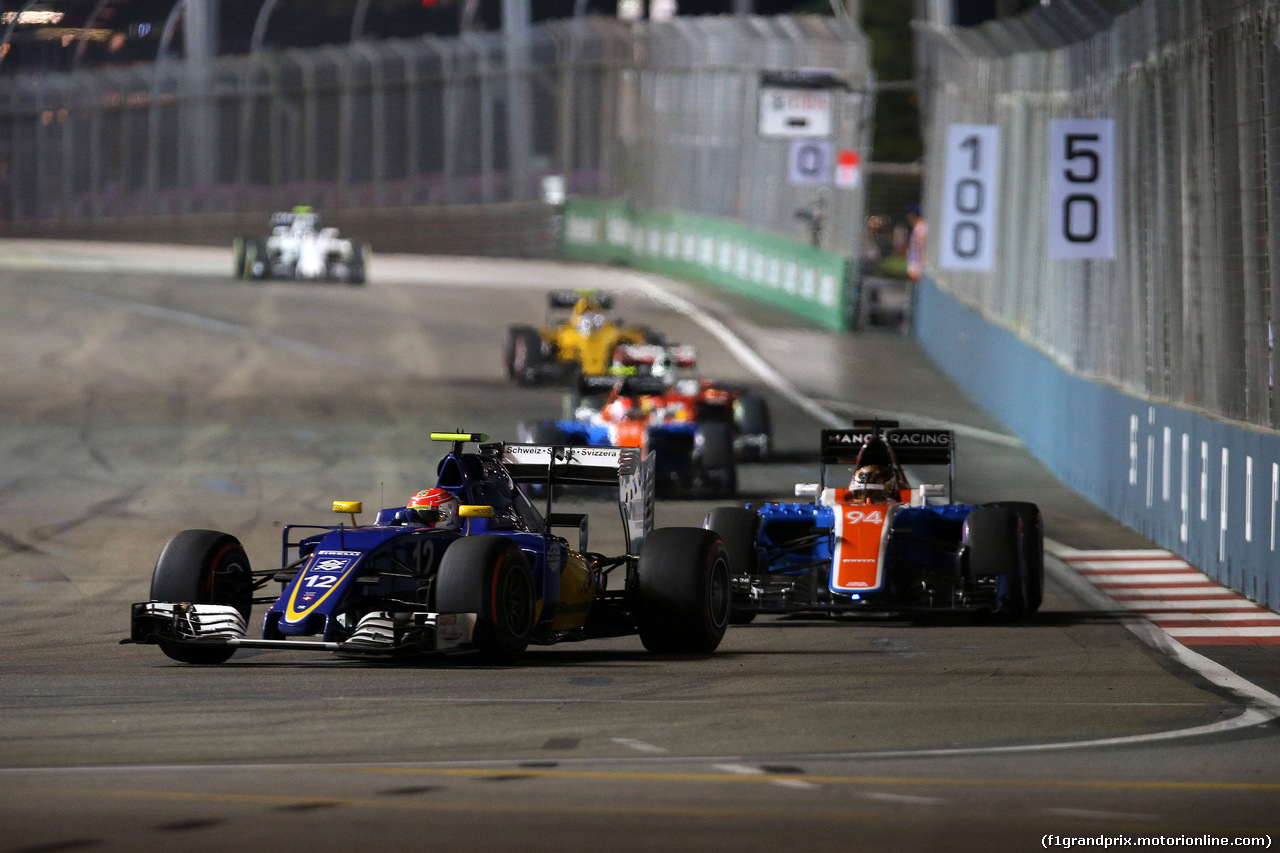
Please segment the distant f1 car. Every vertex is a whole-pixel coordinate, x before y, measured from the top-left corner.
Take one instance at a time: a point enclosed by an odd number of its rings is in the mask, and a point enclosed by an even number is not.
[[[663,653],[711,653],[721,642],[729,617],[729,562],[718,535],[700,528],[653,528],[652,470],[633,449],[480,444],[478,452],[463,452],[463,442],[485,441],[483,434],[432,434],[454,445],[438,466],[437,486],[416,495],[409,505],[381,510],[371,525],[356,525],[361,502],[335,501],[334,512],[351,513],[351,526],[286,525],[280,566],[254,571],[238,539],[214,530],[182,530],[163,548],[153,573],[150,600],[132,605],[130,637],[122,642],[157,644],[170,659],[193,664],[225,663],[238,648],[325,650],[350,658],[390,658],[472,650],[489,662],[511,662],[529,645],[637,634],[647,650]],[[627,551],[614,557],[588,551],[586,514],[551,512],[552,485],[613,486],[623,523]],[[546,512],[539,512],[516,484],[537,482],[545,486]],[[247,627],[254,604],[267,604],[260,638],[248,637]],[[559,527],[577,531],[576,544],[552,532]],[[274,582],[282,585],[278,594],[259,596],[258,591]]]
[[[338,228],[320,227],[320,216],[309,207],[299,206],[290,211],[274,213],[271,218],[272,233],[267,237],[238,237],[233,242],[233,272],[236,279],[284,279],[338,281],[353,285],[364,284],[366,280],[366,268],[371,252],[368,246],[339,237]]]
[[[734,576],[733,621],[747,623],[758,613],[881,611],[916,613],[931,611],[977,611],[1018,618],[1038,610],[1043,596],[1043,530],[1039,509],[1032,503],[1010,501],[967,506],[950,502],[954,481],[954,433],[946,430],[902,429],[893,421],[863,421],[848,429],[822,431],[820,482],[796,485],[796,496],[814,498],[811,503],[770,503],[713,509],[704,525],[720,535],[729,551]],[[910,488],[903,465],[947,467],[947,483]],[[835,479],[835,471],[854,472],[846,487]]]
[[[514,325],[508,328],[505,362],[507,376],[521,385],[561,384],[576,385],[581,377],[600,377],[608,374],[615,349],[621,344],[666,343],[662,335],[647,327],[629,327],[612,315],[614,300],[612,294],[589,289],[572,291],[553,291],[548,296],[548,319],[542,329],[527,325]],[[569,310],[569,317],[558,321],[553,320],[553,312]]]
[[[620,345],[616,350],[610,376],[583,377],[572,403],[571,418],[518,424],[517,439],[534,444],[555,443],[586,446],[613,445],[635,447],[656,458],[655,469],[659,494],[731,497],[737,492],[737,459],[761,459],[768,451],[770,435],[768,408],[762,396],[745,390],[695,378],[681,378],[678,371],[696,364],[696,352],[690,346]]]

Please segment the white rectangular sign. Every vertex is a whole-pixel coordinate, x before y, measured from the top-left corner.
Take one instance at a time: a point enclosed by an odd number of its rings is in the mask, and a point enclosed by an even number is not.
[[[825,186],[831,183],[833,152],[832,143],[825,139],[793,139],[790,144],[788,179],[790,186]]]
[[[772,88],[760,89],[758,132],[763,137],[825,137],[831,134],[831,95],[830,91],[798,88]]]
[[[998,126],[986,125],[954,124],[949,126],[946,148],[946,168],[942,202],[942,220],[939,232],[938,258],[940,267],[965,270],[990,270],[993,265],[998,197],[1000,130]]]
[[[1049,145],[1049,255],[1056,259],[1109,259],[1115,257],[1115,176],[1114,121],[1110,119],[1055,119],[1050,122]]]

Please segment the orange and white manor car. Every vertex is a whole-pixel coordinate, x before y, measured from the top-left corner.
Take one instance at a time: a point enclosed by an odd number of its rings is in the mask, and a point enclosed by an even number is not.
[[[955,436],[951,430],[900,428],[896,421],[856,421],[852,428],[822,431],[819,482],[796,485],[796,496],[809,502],[776,502],[714,509],[704,525],[719,534],[728,549],[733,577],[734,621],[747,623],[759,613],[808,611],[831,613],[858,611],[917,613],[932,611],[975,611],[1016,619],[1038,610],[1043,594],[1043,528],[1037,505],[1015,501],[973,505],[953,503]],[[918,469],[945,473],[945,483],[911,486],[907,473]]]

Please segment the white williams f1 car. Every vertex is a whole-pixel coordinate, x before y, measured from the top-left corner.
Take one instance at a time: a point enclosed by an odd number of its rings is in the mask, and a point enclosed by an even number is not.
[[[306,206],[273,214],[271,219],[272,233],[267,238],[239,237],[233,241],[234,262],[233,271],[235,278],[256,280],[275,279],[338,281],[353,285],[363,284],[366,280],[366,267],[371,252],[368,246],[340,237],[338,228],[320,227],[320,216]]]

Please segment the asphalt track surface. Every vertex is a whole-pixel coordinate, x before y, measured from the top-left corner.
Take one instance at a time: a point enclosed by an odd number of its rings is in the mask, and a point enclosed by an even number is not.
[[[277,560],[282,523],[329,523],[334,498],[393,506],[429,483],[441,449],[426,438],[429,430],[462,428],[510,437],[518,420],[559,414],[557,391],[513,389],[501,372],[504,326],[542,318],[547,288],[594,285],[618,290],[620,313],[698,347],[704,373],[765,386],[774,410],[778,459],[742,470],[745,498],[784,497],[815,474],[817,429],[852,414],[880,414],[958,429],[960,499],[1028,499],[1042,504],[1050,538],[1081,550],[1150,547],[1054,482],[1001,427],[958,393],[903,334],[830,335],[690,285],[604,268],[440,258],[377,257],[367,288],[231,281],[229,251],[13,241],[0,244],[0,850],[437,850],[1029,850],[1085,838],[1121,846],[1156,837],[1182,849],[1227,849],[1238,838],[1280,839],[1280,672],[1274,647],[1215,651],[1218,663],[1176,646],[1052,559],[1043,610],[1024,624],[768,618],[731,629],[719,651],[706,657],[652,656],[635,637],[532,649],[517,667],[478,667],[463,660],[414,666],[352,664],[320,654],[244,650],[218,668],[173,664],[154,647],[123,645],[129,603],[145,599],[156,553],[180,528],[213,527],[239,535],[258,568]],[[679,500],[659,506],[658,525],[698,525],[711,503]],[[615,517],[602,507],[591,533],[605,542]]]

